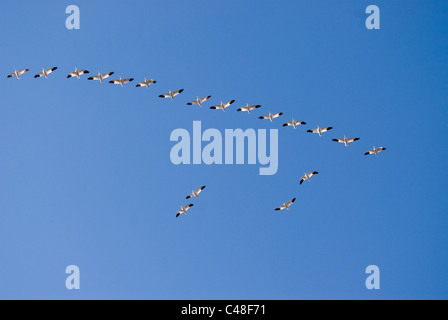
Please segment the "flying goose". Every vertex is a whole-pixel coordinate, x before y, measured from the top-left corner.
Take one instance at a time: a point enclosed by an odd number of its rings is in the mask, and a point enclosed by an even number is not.
[[[348,146],[348,142],[349,143],[359,140],[361,138],[346,138],[345,134],[344,137],[344,138],[331,139],[336,142],[344,143],[345,146]]]
[[[279,211],[285,209],[290,210],[290,206],[295,202],[296,198],[294,198],[288,202],[287,203],[283,202],[283,205],[275,209],[275,211]]]
[[[185,213],[183,214],[187,214],[187,210],[194,205],[192,204],[188,204],[184,207],[181,205],[180,204],[181,209],[177,212],[176,217],[177,218],[180,214]]]
[[[156,83],[157,81],[150,79],[152,80],[147,80],[146,76],[145,78],[145,81],[141,82],[136,85],[136,87],[140,87],[147,86],[145,87],[149,88],[149,85]]]
[[[212,97],[210,96],[205,96],[207,97],[199,98],[197,95],[197,99],[193,101],[187,103],[187,105],[194,105],[198,104],[201,108],[202,106],[202,104],[206,101]]]
[[[171,90],[170,88],[169,93],[159,95],[159,97],[164,98],[171,98],[173,100],[175,96],[176,96],[183,92],[184,90],[185,89],[180,89],[173,92]]]
[[[120,74],[120,76],[119,79],[117,79],[109,81],[109,83],[116,84],[120,84],[123,88],[124,86],[124,84],[130,82],[134,80],[133,78],[129,78],[123,79]]]
[[[85,70],[78,70],[76,66],[75,67],[75,71],[68,74],[67,78],[76,77],[77,77],[79,80],[81,75],[89,73],[89,71]]]
[[[306,122],[298,120],[299,121],[295,121],[293,117],[291,122],[285,122],[287,123],[283,124],[283,127],[289,126],[293,126],[294,129],[298,128],[297,127],[297,125],[305,125],[306,123]]]
[[[269,111],[269,114],[267,115],[260,116],[259,119],[268,119],[272,122],[274,118],[278,117],[284,114],[282,112],[273,114]]]
[[[114,74],[114,72],[104,73],[106,74],[101,74],[99,70],[97,76],[92,76],[87,79],[90,80],[98,80],[102,83],[104,79],[108,78],[109,77]]]
[[[57,69],[57,67],[52,67],[54,68],[45,69],[43,66],[42,69],[43,71],[35,75],[34,78],[43,77],[48,78],[48,75],[53,72],[53,71]]]
[[[30,69],[23,69],[18,71],[15,67],[15,71],[7,76],[7,78],[10,78],[14,76],[18,78],[16,79],[20,79],[20,76],[26,72],[30,71],[28,70]]]
[[[260,105],[249,105],[247,102],[245,107],[240,107],[242,108],[237,109],[237,111],[247,111],[249,115],[250,113],[251,115],[251,111],[257,108],[259,108],[262,106]]]
[[[207,186],[203,186],[201,187],[195,191],[195,190],[192,189],[192,193],[187,196],[186,199],[188,199],[194,196],[194,197],[199,198],[199,193]]]
[[[304,171],[305,175],[301,178],[300,182],[300,186],[303,182],[303,181],[307,180],[311,181],[310,177],[311,179],[311,175],[312,176],[316,174],[317,174],[319,173],[315,171],[311,171],[309,174],[305,172]]]
[[[232,100],[225,103],[222,102],[222,100],[221,100],[221,104],[210,107],[210,109],[220,109],[224,111],[224,113],[227,107],[228,107],[236,101],[234,100]]]
[[[318,124],[317,129],[311,129],[306,132],[314,133],[318,133],[320,137],[321,136],[323,135],[321,134],[332,129],[334,128],[332,127],[330,127],[320,128]]]
[[[375,154],[377,157],[379,153],[380,152],[384,150],[386,150],[386,148],[382,147],[375,148],[377,147],[373,146],[373,149],[366,152],[364,155]]]

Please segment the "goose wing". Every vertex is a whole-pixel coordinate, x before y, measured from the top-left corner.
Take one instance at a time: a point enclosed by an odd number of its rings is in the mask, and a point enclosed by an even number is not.
[[[284,209],[287,207],[284,205],[281,206],[276,208],[275,211],[279,211]]]
[[[346,140],[348,141],[346,142],[350,143],[356,141],[357,141],[361,138],[350,138]]]
[[[39,73],[34,76],[34,78],[43,77],[44,75],[44,73],[42,72]]]
[[[344,139],[338,138],[334,139],[331,140],[333,141],[343,143],[344,143]]]
[[[288,207],[289,206],[293,203],[295,202],[296,198],[294,198],[288,202],[287,203]]]
[[[110,73],[106,73],[101,75],[103,79],[107,78],[114,74],[114,72],[108,72]]]
[[[330,130],[334,128],[332,127],[324,127],[326,128],[322,128],[321,131],[322,133]]]
[[[19,71],[18,70],[19,75],[25,74],[24,73],[29,71],[29,69],[23,69]]]
[[[173,92],[173,96],[177,96],[178,95],[184,91],[184,89],[181,89],[177,90]]]
[[[229,107],[229,106],[235,102],[235,100],[232,100],[227,102],[222,106],[225,108]]]
[[[170,94],[168,93],[164,94],[159,95],[159,97],[164,98],[170,98]]]
[[[281,112],[280,113],[276,113],[271,116],[274,118],[276,118],[284,114]]]
[[[270,116],[268,115],[262,115],[264,116],[260,116],[259,119],[270,119]]]
[[[318,133],[318,129],[311,129],[307,130],[307,132],[314,133]]]
[[[205,189],[206,186],[204,186],[200,187],[200,188],[196,190],[197,195],[198,194],[204,189]]]
[[[289,126],[293,126],[294,123],[292,122],[287,122],[283,124],[283,127]]]

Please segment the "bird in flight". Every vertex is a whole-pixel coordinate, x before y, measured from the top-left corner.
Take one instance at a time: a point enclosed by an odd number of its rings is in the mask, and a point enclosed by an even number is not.
[[[347,138],[344,134],[344,138],[341,138],[331,139],[336,142],[344,143],[345,146],[348,146],[348,142],[349,143],[359,140],[361,138]]]
[[[296,198],[293,198],[293,199],[287,202],[288,203],[283,202],[283,205],[275,209],[275,211],[279,211],[285,209],[290,210],[290,206],[295,202]]]
[[[211,96],[207,96],[202,98],[199,98],[197,95],[197,99],[193,101],[187,103],[187,105],[196,105],[196,104],[200,106],[201,108],[202,106],[202,104],[206,101],[211,98]]]
[[[145,78],[145,81],[141,82],[136,85],[136,87],[141,87],[146,86],[148,89],[150,85],[156,83],[157,81],[150,79],[152,80],[147,80],[146,76]]]
[[[200,198],[199,197],[199,193],[207,186],[203,186],[201,187],[195,191],[195,190],[192,189],[192,193],[191,193],[185,198],[188,199],[192,197]]]
[[[312,176],[316,174],[318,174],[318,172],[314,171],[312,171],[309,173],[304,172],[305,175],[301,178],[300,182],[300,186],[305,180],[307,180],[311,181],[310,177],[311,179],[311,175]]]
[[[43,66],[42,69],[43,71],[35,75],[34,78],[43,77],[48,78],[48,75],[53,72],[53,71],[57,69],[57,67],[52,67],[54,68],[45,69]]]
[[[104,73],[106,74],[101,74],[99,70],[97,76],[92,76],[87,79],[90,80],[98,80],[102,83],[104,79],[108,78],[109,77],[114,74],[114,72]]]
[[[188,204],[184,207],[181,205],[180,204],[181,209],[177,212],[176,217],[177,218],[180,214],[185,213],[183,214],[187,214],[187,210],[194,205],[192,204]]]
[[[16,79],[20,79],[20,76],[26,72],[30,71],[28,70],[30,69],[23,69],[18,71],[15,67],[15,71],[7,76],[7,78],[10,78],[14,76],[18,78]]]
[[[129,78],[123,79],[120,74],[120,76],[119,79],[117,79],[109,81],[109,83],[116,84],[120,84],[123,88],[124,86],[124,84],[130,82],[134,80],[133,78]]]
[[[366,152],[364,155],[375,154],[377,157],[379,153],[380,152],[384,150],[386,150],[386,148],[382,147],[375,148],[377,147],[373,146],[373,149]]]
[[[170,88],[169,93],[159,95],[159,97],[164,98],[171,98],[173,100],[175,96],[176,96],[183,92],[184,90],[185,89],[180,89],[173,92],[171,90]]]
[[[317,129],[311,129],[306,132],[314,133],[318,133],[320,137],[321,135],[322,137],[322,133],[326,132],[334,128],[332,127],[330,127],[320,128],[318,124]]]
[[[236,101],[234,100],[230,100],[232,101],[227,101],[229,102],[223,103],[221,100],[221,104],[210,107],[210,109],[220,109],[224,111],[224,113],[227,107],[228,107]]]
[[[236,110],[240,112],[241,111],[246,111],[249,113],[247,114],[251,114],[252,109],[253,110],[261,107],[261,105],[250,105],[247,103],[245,104],[247,105]]]
[[[68,74],[67,78],[76,77],[77,77],[79,80],[81,75],[89,73],[89,71],[85,70],[78,70],[76,66],[75,67],[75,71]]]
[[[274,119],[284,114],[282,112],[273,114],[269,111],[269,114],[267,115],[260,116],[259,119],[269,119],[272,123],[273,119]]]
[[[298,120],[299,121],[295,121],[293,117],[291,122],[286,122],[284,125],[283,123],[283,127],[289,126],[293,126],[294,129],[296,129],[298,125],[305,125],[306,123],[306,122]]]

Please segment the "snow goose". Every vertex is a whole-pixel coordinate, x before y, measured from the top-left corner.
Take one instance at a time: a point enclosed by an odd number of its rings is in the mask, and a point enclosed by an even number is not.
[[[318,172],[314,171],[312,171],[309,173],[304,172],[305,175],[301,178],[300,182],[300,186],[303,182],[303,181],[307,180],[311,181],[310,177],[311,179],[311,175],[312,176],[316,174],[318,174]]]
[[[221,104],[210,107],[210,109],[220,109],[224,111],[224,113],[227,107],[228,107],[236,101],[234,100],[232,100],[225,103],[222,102],[222,100],[221,100]]]
[[[361,138],[347,138],[344,134],[344,138],[331,139],[336,142],[344,143],[345,146],[348,146],[348,142],[349,143],[359,140]]]
[[[261,105],[250,105],[247,103],[245,104],[247,105],[236,110],[239,111],[247,111],[249,115],[250,114],[251,114],[252,109],[253,110],[261,107]]]
[[[320,128],[318,124],[317,129],[311,129],[306,132],[314,133],[318,133],[320,137],[321,136],[323,135],[321,134],[332,129],[334,128],[332,127],[330,127]]]
[[[136,85],[136,87],[141,87],[146,86],[148,89],[150,85],[156,83],[157,81],[150,79],[152,80],[147,80],[146,76],[145,78],[145,81],[141,82]]]
[[[202,104],[206,101],[211,98],[211,96],[207,96],[202,98],[199,98],[197,95],[197,99],[193,101],[187,103],[187,105],[196,105],[196,104],[200,106],[201,108],[202,106]]]
[[[269,114],[267,115],[260,116],[259,119],[268,119],[272,122],[274,118],[276,118],[284,114],[282,112],[273,114],[269,111]]]
[[[366,152],[364,155],[375,154],[377,157],[379,153],[380,152],[384,150],[386,150],[386,148],[382,147],[375,148],[377,147],[373,146],[373,149]]]
[[[76,77],[77,77],[79,80],[81,75],[89,73],[89,71],[85,70],[78,70],[76,66],[75,67],[75,71],[68,74],[67,78]]]
[[[195,190],[192,189],[192,193],[191,193],[185,198],[188,199],[192,197],[200,198],[199,197],[199,193],[207,186],[203,186],[201,187],[195,191]]]
[[[101,82],[102,83],[104,79],[105,79],[109,77],[114,74],[114,72],[110,72],[103,74],[102,75],[100,71],[98,71],[98,75],[96,76],[92,76],[87,79],[90,80],[97,80]]]
[[[117,79],[109,81],[109,83],[116,84],[120,84],[123,88],[124,86],[124,84],[130,82],[134,80],[133,78],[129,78],[123,79],[120,74],[119,79]]]
[[[299,121],[295,121],[293,117],[291,122],[286,122],[284,125],[283,123],[283,127],[289,126],[293,126],[294,129],[296,129],[298,125],[305,125],[306,123],[306,122],[298,120]]]
[[[180,204],[181,209],[177,212],[176,217],[177,218],[180,214],[185,213],[183,214],[187,214],[187,210],[194,205],[192,204],[188,204],[184,207],[181,205]]]
[[[26,72],[30,71],[28,70],[30,69],[23,69],[18,71],[15,67],[15,71],[7,76],[7,78],[10,78],[14,76],[18,78],[16,79],[20,79],[20,76]]]
[[[173,92],[171,90],[170,88],[169,93],[159,95],[159,97],[164,98],[171,98],[173,100],[175,96],[176,96],[183,92],[184,90],[185,89],[180,89]]]
[[[53,71],[57,69],[57,67],[53,67],[48,69],[45,69],[43,66],[42,69],[43,71],[35,75],[34,78],[43,77],[48,78],[48,75],[53,72]]]
[[[287,203],[283,202],[283,205],[275,209],[275,211],[279,211],[285,209],[290,210],[290,206],[295,202],[296,198],[294,198],[288,202]]]

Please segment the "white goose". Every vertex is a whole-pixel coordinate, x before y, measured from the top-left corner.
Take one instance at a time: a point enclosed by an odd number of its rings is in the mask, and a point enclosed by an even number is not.
[[[145,78],[145,81],[141,82],[136,85],[136,87],[141,87],[146,86],[148,89],[150,85],[156,83],[157,81],[150,79],[152,80],[147,80],[146,76]]]
[[[200,106],[201,108],[202,106],[202,104],[206,101],[211,98],[211,96],[207,96],[202,98],[199,98],[199,96],[197,96],[197,99],[193,101],[187,103],[187,105],[196,105],[196,104]]]
[[[287,203],[283,202],[283,205],[275,209],[275,211],[279,211],[285,209],[290,210],[290,206],[295,202],[296,198],[294,198],[288,202]]]
[[[187,210],[194,205],[192,204],[188,204],[184,207],[181,205],[180,204],[181,209],[177,212],[176,217],[177,218],[180,214],[185,213],[183,214],[187,214]]]
[[[283,123],[283,127],[289,126],[293,126],[294,129],[296,129],[298,125],[305,125],[306,123],[306,122],[298,120],[299,121],[295,121],[293,117],[291,122],[286,122],[284,125]]]
[[[221,100],[221,104],[210,107],[210,109],[220,109],[224,111],[224,113],[227,107],[228,107],[236,101],[234,100],[232,100],[225,103],[222,102],[222,100]]]
[[[261,107],[261,105],[249,105],[247,102],[245,107],[240,107],[242,108],[237,109],[237,111],[247,111],[249,115],[250,114],[251,114],[252,109],[253,110]]]
[[[272,123],[273,119],[274,119],[284,114],[282,112],[273,114],[269,111],[269,114],[267,115],[260,116],[259,119],[269,119]]]
[[[103,74],[100,73],[100,71],[98,71],[98,75],[96,76],[92,76],[87,79],[90,80],[97,80],[101,82],[102,84],[103,82],[103,80],[109,77],[114,74],[114,72],[110,72]]]
[[[117,79],[109,81],[109,83],[116,84],[120,84],[123,88],[124,86],[124,84],[130,82],[134,80],[133,78],[129,78],[123,79],[120,74],[119,79]]]
[[[174,100],[174,97],[178,95],[184,91],[184,89],[180,89],[173,92],[171,90],[170,88],[169,93],[159,95],[159,97],[164,98],[172,98],[170,99]]]
[[[201,187],[195,191],[195,190],[192,189],[192,193],[191,193],[185,198],[188,199],[192,197],[200,198],[199,197],[199,193],[207,186],[203,186]]]
[[[54,68],[45,69],[43,66],[42,69],[43,71],[35,75],[34,78],[43,77],[48,78],[48,75],[53,72],[53,71],[57,69],[57,67],[52,67]]]
[[[379,153],[380,152],[384,150],[386,150],[386,148],[382,147],[375,148],[377,147],[373,146],[373,149],[366,152],[364,155],[375,154],[377,157]]]
[[[7,78],[10,78],[14,76],[18,78],[16,79],[20,79],[20,76],[26,72],[30,71],[28,70],[30,69],[23,69],[18,71],[15,67],[15,71],[7,76]]]
[[[311,179],[311,175],[312,176],[316,174],[318,174],[318,172],[314,171],[312,171],[309,173],[304,172],[305,175],[301,178],[300,182],[300,186],[303,182],[303,181],[307,180],[311,181],[310,177]]]
[[[321,135],[322,137],[322,133],[326,132],[334,128],[332,127],[330,127],[320,128],[318,124],[317,129],[311,129],[306,132],[314,133],[318,133],[320,137]]]
[[[348,142],[349,143],[359,140],[361,138],[347,138],[344,134],[344,138],[341,138],[331,139],[336,142],[344,143],[345,146],[348,146]]]
[[[84,74],[88,74],[90,72],[86,70],[78,70],[76,66],[75,67],[75,71],[68,74],[67,78],[76,77],[79,79],[80,79],[80,76]]]

